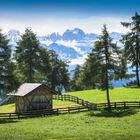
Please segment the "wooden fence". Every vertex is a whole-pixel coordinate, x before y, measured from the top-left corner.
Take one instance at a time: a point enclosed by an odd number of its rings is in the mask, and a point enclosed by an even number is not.
[[[19,113],[13,113],[15,112],[11,113],[13,112],[9,113],[0,113],[0,118],[2,119],[9,118],[13,119],[16,118],[20,119],[21,118],[36,117],[40,117],[42,116],[42,117],[50,115],[56,115],[70,113],[82,112],[87,111],[90,109],[83,106],[78,106],[76,107],[69,107],[59,108],[55,108],[51,110],[37,110],[25,112]]]
[[[53,98],[55,100],[70,101],[78,104],[81,106],[72,107],[56,108],[55,108],[51,110],[37,110],[25,112],[19,113],[0,113],[0,119],[7,118],[12,118],[10,119],[16,118],[21,119],[19,118],[35,117],[40,116],[55,115],[63,114],[68,113],[73,113],[86,111],[91,110],[100,110],[107,109],[107,103],[100,103],[96,104],[92,103],[89,102],[79,98],[79,97],[68,95],[54,95]],[[113,109],[122,108],[124,109],[130,107],[140,107],[140,102],[136,101],[127,102],[129,101],[125,102],[111,102],[111,108]]]
[[[90,101],[86,101],[82,99],[81,99],[78,97],[70,95],[54,95],[53,98],[55,100],[69,101],[74,102],[88,108],[89,109],[94,110],[98,110],[105,109],[109,106],[108,105],[107,103],[95,103],[97,104],[93,103],[89,102]],[[124,102],[111,102],[111,108],[114,109],[120,108],[135,107],[140,107],[140,102],[138,101],[126,101]]]
[[[53,99],[56,100],[68,101],[73,102],[86,107],[90,109],[96,109],[96,104],[92,103],[88,101],[86,101],[82,99],[81,99],[78,97],[70,95],[53,95]]]
[[[138,101],[126,101],[124,102],[111,102],[111,108],[113,109],[122,108],[126,109],[124,108],[135,107],[140,107],[140,102]],[[101,109],[105,109],[109,106],[108,105],[107,103],[98,103],[97,105],[96,103],[96,107],[99,111]]]
[[[85,103],[84,105],[86,106],[69,107],[59,108],[55,108],[51,110],[37,110],[25,112],[19,113],[10,112],[8,113],[0,113],[0,119],[11,118],[11,119],[18,118],[18,119],[23,118],[37,117],[41,117],[51,115],[56,115],[70,113],[82,112],[92,110],[98,110],[107,109],[107,103],[101,103],[97,104],[93,104],[96,105],[96,108],[92,109],[91,107],[87,107]],[[125,109],[131,107],[140,107],[140,102],[136,101],[132,101],[134,102],[111,102],[111,106],[113,110],[114,109],[120,108]]]

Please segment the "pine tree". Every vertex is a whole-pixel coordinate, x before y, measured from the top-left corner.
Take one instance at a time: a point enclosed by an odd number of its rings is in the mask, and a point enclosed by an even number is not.
[[[68,65],[66,65],[68,64],[59,59],[57,54],[53,51],[50,51],[50,56],[51,70],[48,76],[48,83],[49,83],[51,88],[60,92],[64,89],[67,91],[69,82],[69,74],[67,68]]]
[[[120,62],[118,66],[118,69],[115,70],[115,79],[117,80],[122,79],[120,80],[124,79],[128,79],[134,76],[132,74],[128,74],[127,71],[128,70],[127,65],[127,59],[124,53],[125,53],[123,48],[121,51],[120,49],[120,55],[119,53],[120,59],[119,57]]]
[[[2,34],[1,29],[0,32],[0,96],[3,97],[7,95],[5,94],[11,91],[9,88],[11,88],[9,79],[10,77],[10,63],[11,65],[10,59],[11,55],[11,51],[10,47],[12,47],[7,44],[9,44],[9,40],[6,37],[6,36]]]
[[[23,83],[24,82],[35,82],[35,74],[38,69],[38,67],[40,60],[40,50],[41,50],[39,42],[37,39],[36,35],[29,29],[26,29],[24,34],[20,37],[22,38],[20,39],[16,48],[16,52],[15,56],[16,61],[19,66],[19,68],[24,77]]]
[[[95,81],[97,75],[98,69],[98,67],[97,67],[99,64],[97,60],[97,58],[93,53],[92,51],[88,56],[88,59],[87,57],[85,64],[84,62],[83,69],[81,74],[82,84],[84,85],[84,89],[94,89],[96,88]]]
[[[123,36],[123,40],[122,40],[125,46],[125,54],[127,58],[127,59],[132,65],[133,68],[135,65],[136,69],[135,72],[136,72],[136,76],[137,84],[138,88],[140,85],[139,74],[140,58],[140,15],[136,12],[134,16],[132,18],[132,22],[129,23],[125,22],[121,22],[121,24],[125,27],[130,29],[130,32]]]
[[[84,77],[81,76],[82,72],[82,67],[80,65],[76,65],[75,69],[72,71],[73,75],[71,80],[70,81],[69,86],[69,90],[72,91],[79,91],[84,89],[82,82],[83,82],[82,78]]]
[[[45,48],[40,48],[40,59],[38,64],[38,68],[35,74],[35,82],[42,82],[47,83],[48,80],[48,76],[51,71],[51,62],[50,51]]]

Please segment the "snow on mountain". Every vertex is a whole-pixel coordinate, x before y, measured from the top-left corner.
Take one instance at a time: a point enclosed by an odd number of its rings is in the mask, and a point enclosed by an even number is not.
[[[56,41],[61,39],[61,35],[58,34],[60,33],[53,33],[49,35],[48,34],[48,38],[54,42],[56,42]]]
[[[45,47],[50,50],[54,50],[57,54],[59,54],[60,59],[67,61],[69,61],[73,59],[75,59],[79,57],[82,57],[76,50],[70,47],[69,47],[55,43],[50,44],[49,46],[47,46],[44,44],[42,44],[44,48]]]
[[[113,33],[110,33],[110,37],[116,40],[121,40],[122,38],[122,36],[123,34],[115,32],[111,32]]]
[[[85,34],[81,29],[77,28],[76,28],[72,30],[67,30],[63,33],[62,38],[64,40],[83,40],[85,38]]]
[[[98,35],[93,33],[88,33],[87,35],[86,33],[85,39],[88,40],[97,40],[98,39]]]
[[[17,43],[20,38],[20,32],[17,30],[11,29],[13,30],[9,30],[7,36],[7,38],[11,41],[9,43],[13,48],[11,49],[14,49],[17,44]]]
[[[83,64],[87,55],[91,50],[91,49],[94,45],[94,43],[98,38],[99,35],[92,33],[86,33],[82,30],[78,28],[75,28],[71,30],[67,30],[61,35],[58,33],[54,33],[44,36],[38,36],[40,43],[43,47],[56,51],[62,60],[71,61],[70,64],[70,65]],[[16,46],[18,41],[20,38],[20,32],[16,30],[10,30],[7,35],[7,36],[10,41],[10,45],[12,45],[12,49],[15,50],[15,46]],[[115,32],[110,33],[110,35],[113,39],[114,42],[117,42],[121,44],[119,40],[121,39],[121,36],[122,34]]]

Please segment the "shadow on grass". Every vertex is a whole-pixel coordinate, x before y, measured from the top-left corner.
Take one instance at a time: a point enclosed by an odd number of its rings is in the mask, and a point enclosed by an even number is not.
[[[0,124],[13,123],[17,123],[18,121],[14,119],[1,118],[0,120]]]
[[[133,88],[131,89],[135,88],[133,89],[137,88],[140,89],[140,87],[136,85],[132,86],[127,86],[124,88]]]
[[[103,117],[122,117],[129,116],[133,115],[137,113],[136,109],[132,108],[127,108],[129,109],[122,109],[124,110],[118,109],[112,110],[112,112],[108,112],[107,110],[101,111],[93,111],[95,112],[92,111],[86,115],[90,116]]]

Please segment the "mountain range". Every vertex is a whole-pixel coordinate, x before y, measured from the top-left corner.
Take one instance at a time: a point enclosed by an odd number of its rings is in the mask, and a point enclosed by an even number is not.
[[[97,40],[99,35],[94,33],[85,33],[82,29],[76,28],[75,28],[71,30],[67,29],[61,36],[59,33],[53,33],[43,36],[37,36],[37,37],[40,42],[41,46],[50,50],[54,50],[59,55],[60,59],[71,62],[70,63],[70,67],[71,65],[82,64],[83,64],[85,59],[93,46],[94,46],[94,42]],[[7,36],[10,41],[10,45],[12,46],[12,50],[14,51],[21,34],[20,33],[18,30],[10,30],[7,34]],[[113,39],[115,42],[119,42],[120,44],[121,35],[122,35],[121,33],[113,32],[109,34]]]

